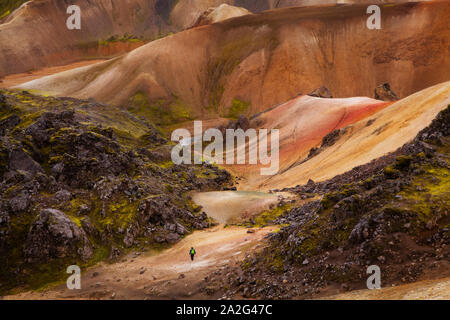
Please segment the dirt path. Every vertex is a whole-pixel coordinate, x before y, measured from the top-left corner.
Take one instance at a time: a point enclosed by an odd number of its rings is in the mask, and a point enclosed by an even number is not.
[[[416,300],[450,300],[450,278],[444,279],[421,281],[400,286],[384,288],[377,290],[358,290],[343,294],[332,296],[325,299],[338,300]]]
[[[139,252],[130,254],[119,262],[111,264],[103,263],[90,269],[82,275],[81,290],[68,290],[65,284],[54,287],[41,292],[25,292],[17,295],[5,297],[5,299],[194,299],[219,298],[212,296],[208,296],[200,290],[206,285],[203,281],[204,277],[213,271],[225,266],[234,261],[241,261],[246,252],[254,250],[258,247],[266,234],[275,229],[275,227],[269,227],[255,230],[255,233],[247,233],[248,229],[237,227],[226,227],[220,225],[208,230],[198,231],[188,236],[171,248],[159,253]],[[191,262],[188,254],[191,246],[195,247],[197,254],[194,262]]]

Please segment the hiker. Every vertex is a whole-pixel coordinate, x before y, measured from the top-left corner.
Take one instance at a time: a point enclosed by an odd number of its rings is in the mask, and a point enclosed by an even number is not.
[[[194,259],[194,257],[196,253],[195,249],[192,247],[191,247],[190,251],[191,261],[195,260]]]

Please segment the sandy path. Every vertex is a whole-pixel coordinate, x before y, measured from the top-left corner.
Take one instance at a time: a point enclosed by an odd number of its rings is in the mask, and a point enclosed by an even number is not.
[[[359,290],[333,296],[326,299],[339,300],[402,300],[450,300],[450,278],[445,279],[421,281],[400,286],[383,288],[379,290]]]
[[[0,88],[9,88],[34,80],[39,79],[43,77],[69,70],[94,64],[106,60],[100,59],[90,60],[82,61],[66,65],[61,66],[49,67],[38,70],[25,73],[15,74],[9,75],[1,79],[0,80]]]
[[[42,292],[26,292],[12,296],[5,297],[5,299],[141,299],[195,299],[218,298],[205,295],[201,290],[205,285],[203,281],[204,277],[212,272],[234,261],[239,261],[244,257],[245,253],[255,249],[259,246],[265,235],[276,228],[272,227],[255,230],[255,233],[247,233],[247,229],[236,227],[226,227],[220,225],[211,229],[195,232],[170,248],[159,253],[144,252],[130,254],[119,262],[111,264],[103,263],[91,268],[82,275],[81,284],[82,290],[68,290],[65,284],[50,288]],[[194,262],[191,262],[188,254],[191,246],[195,247],[197,254]],[[94,272],[99,274],[93,277]]]

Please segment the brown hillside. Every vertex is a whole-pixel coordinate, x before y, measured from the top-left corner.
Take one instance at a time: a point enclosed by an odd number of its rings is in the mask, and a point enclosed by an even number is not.
[[[82,21],[81,30],[67,30],[66,21],[69,16],[66,12],[68,5],[58,0],[33,0],[24,5],[7,18],[6,22],[0,25],[0,77],[8,74],[24,72],[41,68],[47,66],[61,65],[82,59],[93,57],[108,56],[115,53],[123,52],[122,48],[109,48],[110,52],[104,49],[96,51],[98,40],[106,40],[112,36],[122,37],[126,34],[150,39],[156,37],[159,33],[160,26],[167,26],[164,21],[155,10],[155,0],[137,0],[121,1],[97,0],[93,1],[73,0],[70,4],[79,5],[81,10],[81,17]]]
[[[299,92],[307,93],[323,85],[329,88],[334,97],[373,96],[375,87],[387,81],[400,98],[449,79],[450,71],[444,67],[450,65],[448,50],[450,31],[447,24],[450,17],[450,4],[443,2],[424,2],[384,6],[382,10],[382,30],[370,30],[366,28],[366,5],[348,5],[336,7],[312,7],[279,9],[231,19],[223,22],[188,30],[148,44],[118,59],[48,77],[22,85],[23,88],[40,90],[59,95],[66,95],[85,98],[93,97],[100,101],[118,104],[129,103],[136,94],[148,100],[148,106],[158,102],[159,109],[174,103],[188,111],[191,118],[207,118],[218,114],[228,116],[234,100],[234,113],[254,114],[295,97]]]

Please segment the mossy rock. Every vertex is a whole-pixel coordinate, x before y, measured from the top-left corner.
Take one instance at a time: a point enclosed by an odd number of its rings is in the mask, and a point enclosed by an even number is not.
[[[400,156],[396,158],[395,165],[394,165],[396,169],[403,170],[408,168],[412,162],[413,158],[412,156]]]
[[[392,165],[385,167],[384,171],[383,171],[387,178],[391,179],[395,179],[399,177],[400,175],[400,171],[393,166],[395,165]]]

